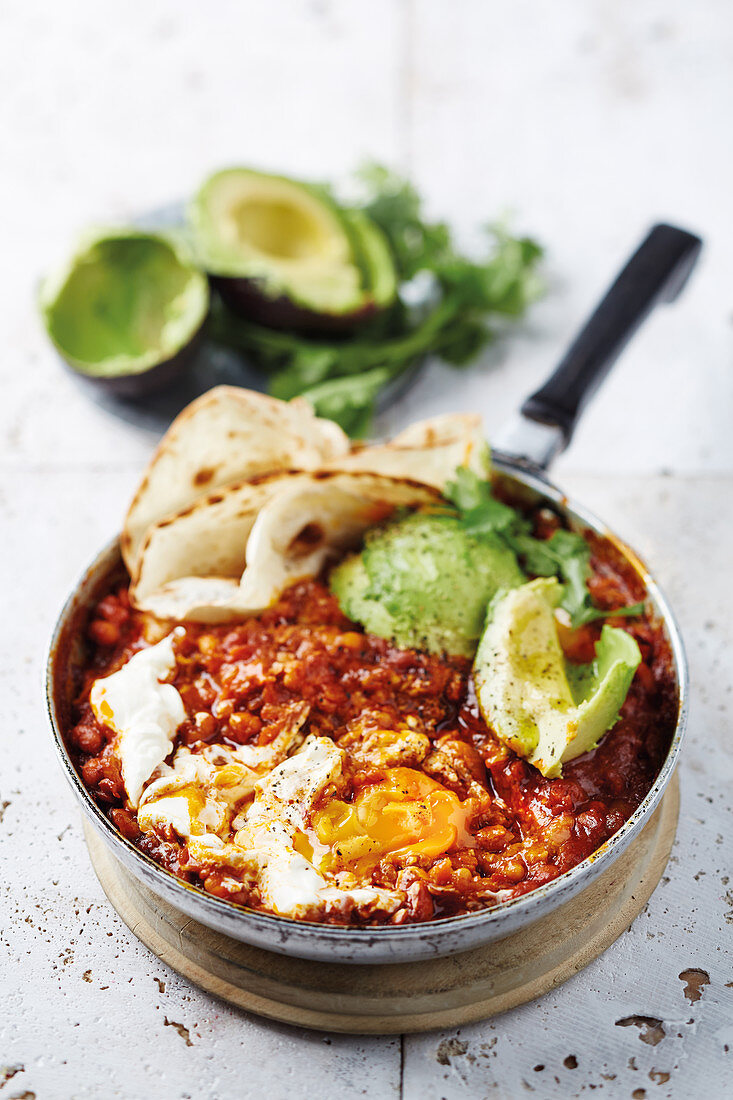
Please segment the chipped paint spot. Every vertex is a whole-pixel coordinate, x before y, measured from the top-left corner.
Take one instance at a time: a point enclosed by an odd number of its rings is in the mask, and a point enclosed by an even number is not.
[[[92,972],[90,968],[83,973],[82,977],[84,981],[90,983],[92,980]]]
[[[11,804],[10,801],[5,800],[0,802],[0,823],[2,823],[5,813]]]
[[[571,1069],[576,1069],[578,1066],[578,1060],[576,1056],[571,1054],[564,1059],[563,1064],[566,1068]]]
[[[638,1015],[633,1015],[615,1021],[615,1026],[626,1027],[631,1026],[635,1026],[639,1028],[639,1037],[641,1041],[649,1045],[656,1046],[666,1035],[662,1020],[654,1017]]]
[[[189,1048],[194,1045],[190,1037],[189,1029],[182,1024],[178,1022],[170,1020],[166,1017],[164,1017],[164,1026],[173,1027],[184,1041]]]
[[[724,914],[724,918],[728,923],[733,924],[733,890],[727,890],[724,897],[726,904],[731,908]]]
[[[0,1066],[0,1088],[19,1073],[25,1071],[25,1066],[19,1062],[15,1064],[11,1065]]]
[[[678,976],[681,981],[685,983],[684,991],[684,995],[690,1003],[694,1003],[700,1000],[703,994],[704,987],[710,983],[710,977],[708,972],[699,968],[689,968],[682,971]]]
[[[439,1064],[444,1065],[451,1065],[451,1057],[461,1056],[465,1054],[468,1049],[468,1043],[456,1038],[441,1040],[436,1052],[435,1057]]]
[[[652,1069],[649,1074],[650,1080],[657,1084],[663,1084],[668,1082],[671,1076],[670,1072]]]

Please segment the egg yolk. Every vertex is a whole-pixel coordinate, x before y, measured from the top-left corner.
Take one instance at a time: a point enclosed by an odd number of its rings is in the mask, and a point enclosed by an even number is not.
[[[472,810],[452,792],[425,774],[414,769],[397,767],[392,769],[387,779],[362,789],[351,804],[335,799],[313,814],[308,839],[301,837],[302,852],[323,871],[335,872],[347,869],[358,874],[369,874],[379,861],[389,854],[412,855],[434,858],[454,847],[457,842],[471,843],[466,824]]]
[[[102,699],[101,703],[97,707],[92,703],[92,709],[98,721],[109,726],[111,728],[116,730],[114,723],[114,713],[109,703],[106,699]]]

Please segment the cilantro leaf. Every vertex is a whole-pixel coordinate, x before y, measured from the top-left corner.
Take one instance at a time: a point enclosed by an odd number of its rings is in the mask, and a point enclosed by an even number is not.
[[[466,467],[456,469],[455,480],[446,485],[444,495],[455,505],[461,516],[462,524],[468,533],[479,535],[504,532],[516,527],[522,520],[516,510],[494,498],[488,483]]]
[[[602,620],[612,617],[635,617],[643,614],[645,609],[644,600],[635,604],[620,608],[611,610],[596,608],[590,604],[579,612],[576,616],[573,626],[578,626],[595,621]]]
[[[447,484],[444,494],[456,508],[466,530],[475,535],[492,533],[501,536],[521,560],[526,571],[537,576],[558,576],[565,586],[560,606],[569,614],[572,628],[576,628],[584,624],[612,616],[631,616],[643,613],[644,602],[611,611],[595,608],[586,583],[590,574],[590,548],[581,534],[565,529],[559,529],[547,540],[538,539],[529,534],[529,525],[519,512],[494,497],[489,483],[464,466],[455,471],[455,479]]]
[[[571,626],[575,628],[585,624],[612,616],[631,616],[643,614],[644,602],[611,611],[595,608],[586,583],[591,573],[590,560],[590,547],[580,534],[564,529],[559,529],[546,541],[525,537],[524,563],[528,570],[539,575],[558,575],[566,586],[560,606],[569,613]]]
[[[447,482],[443,494],[463,515],[493,500],[489,483],[467,467],[461,466],[455,470],[454,480]]]
[[[302,390],[302,396],[309,401],[318,415],[332,419],[354,438],[360,438],[367,434],[373,411],[374,402],[377,394],[390,376],[383,368],[377,368],[366,373],[350,377],[330,379],[308,389]]]
[[[390,244],[400,279],[407,281],[423,270],[437,270],[452,254],[451,232],[445,222],[427,222],[423,215],[421,198],[413,185],[382,165],[371,163],[362,166],[355,175],[363,186],[366,194],[363,210],[384,232]]]
[[[549,552],[553,554],[557,562],[557,572],[565,587],[561,605],[569,614],[572,628],[580,625],[581,617],[584,610],[591,606],[591,598],[586,583],[590,573],[590,548],[583,538],[574,532],[562,529],[555,532],[547,542]]]

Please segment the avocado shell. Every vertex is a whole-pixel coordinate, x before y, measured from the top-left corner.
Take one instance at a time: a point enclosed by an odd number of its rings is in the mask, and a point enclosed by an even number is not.
[[[238,316],[275,329],[295,331],[312,334],[332,334],[347,333],[375,316],[378,311],[375,301],[367,297],[359,309],[345,313],[326,313],[314,311],[298,304],[283,294],[273,298],[266,294],[257,279],[210,276],[211,285],[220,295],[226,306]]]
[[[227,307],[242,318],[273,328],[328,335],[347,334],[393,303],[397,290],[397,277],[390,247],[382,231],[363,212],[341,208],[323,189],[301,181],[241,167],[222,170],[206,179],[188,208],[188,220],[198,260]]]
[[[111,229],[87,235],[64,267],[44,281],[39,296],[39,307],[47,333],[66,366],[87,382],[125,398],[137,398],[164,388],[185,369],[197,351],[209,305],[209,292],[206,277],[195,267],[183,243],[171,235],[132,229]]]
[[[363,299],[358,308],[341,313],[325,312],[311,309],[296,302],[284,294],[274,297],[268,294],[257,279],[210,275],[210,281],[228,308],[241,317],[272,328],[298,331],[311,334],[348,334],[393,304],[397,291],[397,277],[389,245],[381,229],[360,211],[341,210],[341,218],[350,237],[356,260],[363,273],[365,284]]]
[[[63,361],[76,377],[81,377],[84,383],[104,390],[121,398],[134,400],[158,393],[166,389],[178,378],[182,375],[195,358],[201,347],[204,322],[186,345],[173,355],[140,373],[105,377],[96,377],[80,371],[62,356]]]

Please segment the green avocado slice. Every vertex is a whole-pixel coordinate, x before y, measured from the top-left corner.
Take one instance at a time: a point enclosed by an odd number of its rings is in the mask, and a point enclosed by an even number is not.
[[[368,532],[362,552],[348,557],[331,571],[330,586],[345,614],[363,625],[368,632],[393,641],[397,646],[470,657],[474,655],[488,604],[497,591],[522,584],[525,578],[512,551],[498,538],[468,535],[457,518],[416,512]]]
[[[557,578],[538,578],[508,592],[500,593],[491,605],[474,664],[474,677],[480,710],[499,738],[550,778],[561,774],[562,764],[593,748],[616,721],[642,656],[634,637],[619,628],[604,626],[592,664],[575,666],[566,661],[559,642],[554,612],[564,591]]]
[[[206,277],[194,266],[182,242],[169,235],[130,229],[113,229],[88,234],[65,266],[44,281],[39,296],[40,311],[50,338],[67,363],[82,374],[99,379],[139,375],[172,359],[194,339],[208,312],[209,292]]]
[[[247,315],[279,327],[298,327],[309,320],[302,312],[288,316],[287,304],[293,311],[309,311],[311,324],[318,318],[372,315],[377,305],[392,302],[395,289],[379,287],[380,302],[372,291],[377,282],[394,277],[394,265],[388,248],[365,216],[340,210],[321,190],[306,183],[245,168],[231,168],[213,174],[203,184],[191,204],[188,215],[197,255],[203,267],[214,279],[229,305]],[[278,302],[278,313],[272,312],[271,302]]]

